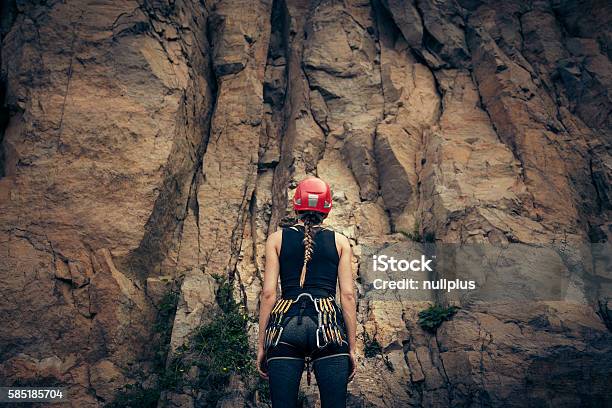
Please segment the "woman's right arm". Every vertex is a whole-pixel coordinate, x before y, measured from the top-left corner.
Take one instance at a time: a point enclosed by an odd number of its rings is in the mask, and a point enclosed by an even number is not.
[[[259,325],[258,353],[257,360],[257,367],[259,372],[262,377],[267,378],[267,374],[262,369],[264,354],[265,356],[264,343],[265,331],[272,308],[276,301],[278,279],[280,266],[278,253],[282,239],[282,231],[280,230],[270,235],[266,241],[265,252],[265,264],[263,288],[260,294]]]

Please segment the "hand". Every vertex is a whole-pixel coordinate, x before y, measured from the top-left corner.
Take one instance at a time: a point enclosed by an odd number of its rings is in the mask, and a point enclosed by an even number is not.
[[[258,348],[256,365],[260,376],[264,379],[268,379],[268,374],[264,370],[265,364],[266,366],[265,357],[265,352],[262,346]]]
[[[352,350],[348,352],[350,353],[349,354],[351,370],[350,374],[348,378],[348,382],[352,381],[356,373],[357,366],[356,361],[355,352],[356,351]]]

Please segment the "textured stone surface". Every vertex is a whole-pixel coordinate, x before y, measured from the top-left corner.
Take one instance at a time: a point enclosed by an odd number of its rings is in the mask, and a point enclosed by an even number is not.
[[[608,242],[611,237],[611,59],[610,4],[604,1],[380,0],[176,0],[115,1],[74,0],[38,2],[2,1],[0,98],[0,320],[7,323],[0,333],[0,377],[11,383],[41,384],[50,379],[68,384],[74,407],[104,406],[122,385],[135,381],[137,372],[150,370],[156,311],[174,280],[183,282],[170,343],[176,349],[192,329],[214,312],[215,274],[227,276],[234,285],[234,295],[252,315],[257,313],[266,236],[291,216],[286,202],[300,178],[313,173],[329,181],[334,193],[334,210],[327,222],[350,239],[354,249],[355,275],[360,293],[358,321],[359,372],[350,387],[349,406],[580,406],[612,404],[608,387],[611,347],[609,301],[587,287],[592,267],[580,264],[571,249],[584,242]],[[371,299],[361,285],[368,277],[366,257],[386,246],[407,244],[406,235],[428,237],[439,243],[545,244],[558,251],[560,267],[573,277],[573,301],[468,304],[433,336],[419,328],[417,314],[432,301],[458,301],[425,293],[415,301]],[[236,378],[223,406],[243,405],[248,397]],[[171,394],[167,406],[196,406],[189,394]],[[375,339],[383,350],[374,357],[364,357],[368,339]],[[304,388],[307,404],[317,406],[316,389]],[[612,288],[610,275],[595,270],[603,288]],[[548,278],[534,269],[532,281],[540,284]],[[523,254],[513,253],[507,259],[518,261]]]

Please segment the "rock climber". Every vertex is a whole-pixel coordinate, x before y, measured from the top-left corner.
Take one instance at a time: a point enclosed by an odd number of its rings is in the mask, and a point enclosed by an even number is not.
[[[293,199],[293,205],[298,221],[294,226],[281,228],[269,236],[266,243],[264,282],[260,298],[259,333],[257,368],[261,376],[269,381],[272,408],[284,408],[297,407],[299,386],[305,366],[309,385],[310,381],[311,365],[314,371],[322,408],[346,407],[347,385],[355,375],[356,300],[351,265],[352,251],[348,238],[321,224],[332,210],[332,194],[328,184],[317,177],[307,177],[298,184]],[[277,286],[279,275],[282,296],[277,300]],[[339,288],[340,308],[335,300],[337,283]]]

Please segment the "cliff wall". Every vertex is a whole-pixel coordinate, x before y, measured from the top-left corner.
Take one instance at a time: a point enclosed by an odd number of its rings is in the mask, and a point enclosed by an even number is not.
[[[152,370],[155,351],[149,345],[161,338],[153,329],[167,288],[178,287],[179,299],[167,346],[174,351],[192,330],[216,312],[214,273],[228,278],[235,296],[251,315],[256,315],[263,274],[265,237],[291,215],[286,202],[298,180],[313,173],[331,183],[335,204],[328,223],[351,239],[357,283],[362,283],[366,250],[407,243],[406,234],[441,243],[506,245],[516,243],[575,248],[586,243],[607,243],[612,236],[610,216],[612,55],[610,1],[354,0],[128,0],[2,1],[0,152],[0,322],[0,376],[5,384],[67,384],[76,407],[99,407],[113,400],[120,388]],[[609,316],[608,304],[600,294],[578,290],[579,303],[567,300],[464,307],[434,334],[423,331],[416,322],[425,303],[369,299],[360,284],[358,335],[361,353],[374,338],[381,351],[374,357],[360,357],[360,370],[349,388],[351,406],[596,406],[610,402],[611,336],[601,316]],[[562,263],[568,274],[588,274],[569,257]],[[197,395],[169,398],[178,406],[198,405]],[[311,387],[304,392],[307,404],[316,405],[316,392]],[[243,404],[256,404],[239,392]],[[599,277],[609,286],[610,275]]]

